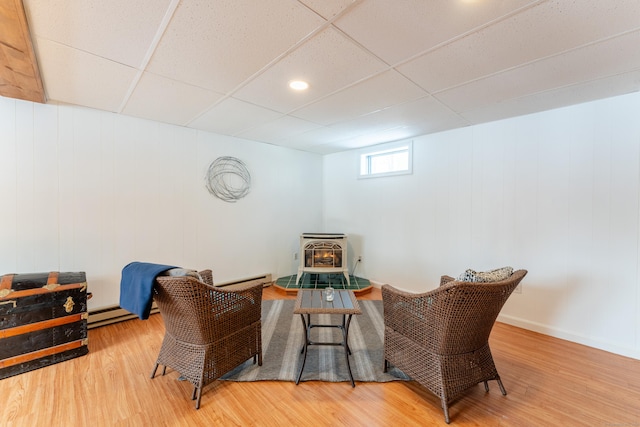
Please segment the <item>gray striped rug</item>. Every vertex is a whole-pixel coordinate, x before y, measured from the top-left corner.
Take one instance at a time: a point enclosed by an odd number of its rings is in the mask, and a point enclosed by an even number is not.
[[[240,381],[279,380],[286,381],[295,381],[302,358],[301,351],[304,339],[302,322],[299,315],[293,315],[294,300],[268,300],[262,302],[263,366],[254,365],[252,359],[223,376],[221,380]],[[383,382],[410,379],[395,367],[384,374],[383,369],[383,310],[381,301],[363,300],[359,302],[363,314],[352,317],[348,340],[352,353],[349,357],[354,381]],[[310,346],[301,381],[319,380],[333,382],[349,381],[343,346]],[[312,341],[341,341],[341,332],[336,328],[312,328]],[[312,315],[312,324],[340,324],[342,315]]]

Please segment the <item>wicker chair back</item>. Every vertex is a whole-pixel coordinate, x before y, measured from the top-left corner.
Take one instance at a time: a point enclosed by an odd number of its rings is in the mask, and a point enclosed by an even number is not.
[[[251,285],[232,290],[215,287],[189,276],[180,277],[166,276],[158,276],[154,288],[154,298],[165,324],[165,336],[151,377],[154,377],[159,365],[164,365],[163,375],[167,366],[177,371],[194,385],[193,399],[197,397],[196,408],[200,407],[200,400],[203,387],[252,357],[262,365],[261,323],[262,284]],[[212,284],[212,275],[210,269],[200,273],[204,281]]]
[[[470,387],[483,381],[488,391],[487,381],[496,379],[502,392],[506,394],[493,360],[488,342],[490,334],[496,319],[506,301],[527,273],[527,270],[517,270],[506,280],[486,283],[473,283],[457,281],[448,276],[441,277],[441,286],[429,292],[416,294],[401,291],[389,285],[382,286],[385,330],[384,357],[385,369],[392,364],[440,397],[445,414],[445,421],[449,423],[448,404]]]

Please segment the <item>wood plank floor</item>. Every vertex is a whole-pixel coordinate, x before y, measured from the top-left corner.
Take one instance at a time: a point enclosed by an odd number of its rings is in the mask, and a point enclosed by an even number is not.
[[[163,377],[149,378],[164,332],[161,315],[154,315],[147,321],[134,320],[89,330],[89,355],[0,381],[0,426],[7,426],[272,426],[418,426],[445,425],[438,399],[414,382],[360,383],[353,389],[348,383],[304,382],[297,386],[290,382],[258,382],[240,383],[217,381],[205,388],[200,411],[194,409],[189,383],[177,381],[177,373],[169,372]],[[451,425],[466,426],[640,426],[640,361],[616,355],[498,323],[492,333],[491,346],[498,369],[509,394],[502,397],[496,383],[490,383],[491,391],[487,394],[480,384],[451,406]],[[264,299],[288,298],[268,287]],[[380,299],[379,289],[364,295],[361,299]]]

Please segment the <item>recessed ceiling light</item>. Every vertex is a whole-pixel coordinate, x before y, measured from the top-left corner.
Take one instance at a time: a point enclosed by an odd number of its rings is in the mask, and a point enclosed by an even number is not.
[[[307,82],[299,80],[294,80],[289,82],[289,87],[295,90],[302,91],[302,90],[306,90],[309,86]]]

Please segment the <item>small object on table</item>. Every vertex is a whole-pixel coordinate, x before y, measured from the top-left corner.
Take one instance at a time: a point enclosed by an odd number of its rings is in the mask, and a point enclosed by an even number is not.
[[[333,288],[329,286],[330,287],[325,288],[325,293],[326,301],[330,302],[333,301],[334,297],[334,290]]]
[[[305,335],[304,346],[301,351],[303,358],[296,381],[296,385],[299,384],[306,360],[308,347],[312,345],[324,345],[343,346],[345,350],[345,359],[352,387],[355,387],[349,361],[349,356],[351,352],[348,345],[348,332],[351,319],[354,314],[358,315],[362,313],[354,293],[350,290],[333,290],[333,296],[331,301],[327,300],[326,291],[318,290],[299,290],[294,309],[294,314],[300,314]],[[315,342],[311,341],[311,328],[320,327],[337,328],[341,330],[343,338],[341,342]],[[328,324],[311,324],[311,314],[338,314],[342,315],[342,323],[338,325]]]

